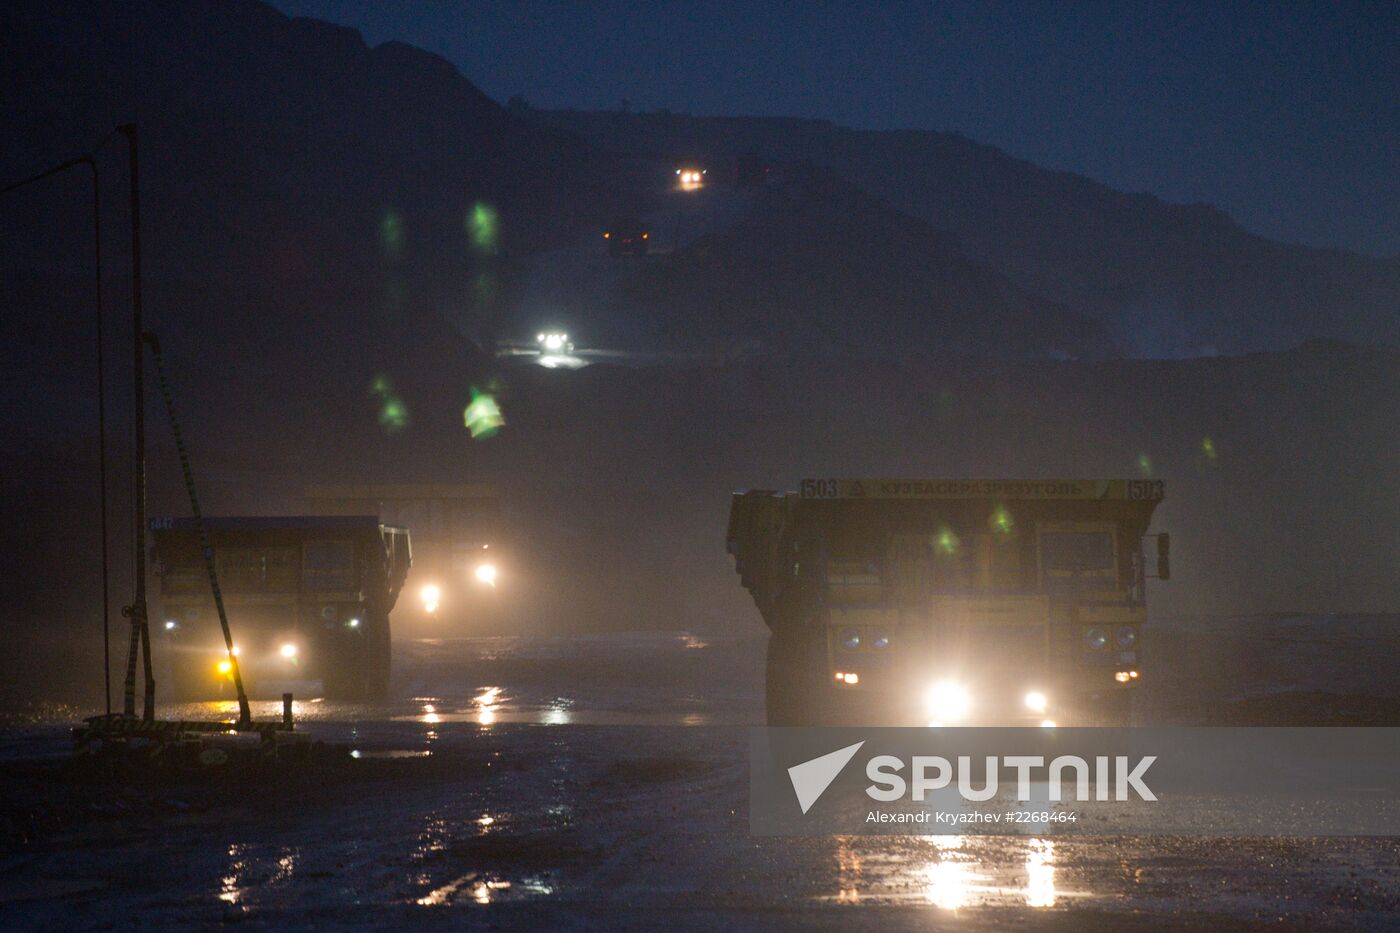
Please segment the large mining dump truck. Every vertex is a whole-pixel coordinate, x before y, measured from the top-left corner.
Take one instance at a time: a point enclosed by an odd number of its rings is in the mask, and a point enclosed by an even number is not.
[[[328,698],[381,699],[387,690],[390,667],[390,615],[412,563],[408,530],[362,516],[248,517],[204,519],[243,681],[250,694],[266,693],[279,683],[320,680]],[[192,519],[156,519],[152,524],[160,586],[159,630],[166,643],[175,694],[188,700],[232,695],[231,672],[196,527]]]
[[[1163,498],[1163,483],[1155,480],[864,480],[810,479],[797,492],[751,491],[734,494],[726,539],[737,570],[771,631],[767,657],[767,718],[770,725],[864,724],[887,725],[1128,725],[1143,672],[1141,630],[1145,621],[1148,572],[1143,543],[1154,511]],[[1161,533],[1156,540],[1156,578],[1169,579],[1168,537]]]
[[[501,623],[502,599],[513,586],[506,545],[506,523],[498,490],[489,484],[407,484],[399,485],[317,485],[305,490],[310,510],[323,515],[373,514],[412,531],[414,564],[408,582],[409,594],[395,616],[401,632],[430,637],[491,631]]]

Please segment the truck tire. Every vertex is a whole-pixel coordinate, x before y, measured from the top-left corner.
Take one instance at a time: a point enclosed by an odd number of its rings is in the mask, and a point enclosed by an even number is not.
[[[1132,708],[1133,694],[1127,690],[1115,690],[1092,699],[1090,725],[1109,728],[1124,728],[1132,726]]]
[[[341,701],[363,701],[365,697],[365,680],[363,670],[363,655],[358,654],[337,659],[323,673],[323,691],[326,699]]]
[[[367,699],[373,702],[384,702],[388,697],[392,653],[391,646],[390,620],[387,614],[376,614],[372,619],[364,666],[365,674],[365,694]]]
[[[816,667],[816,640],[806,632],[787,630],[771,632],[768,646],[766,664],[766,723],[770,726],[807,726],[820,724],[822,717],[819,707],[820,687],[825,681],[818,679]]]

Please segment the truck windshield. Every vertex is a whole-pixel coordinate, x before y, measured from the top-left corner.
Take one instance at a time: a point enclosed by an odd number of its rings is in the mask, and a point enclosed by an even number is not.
[[[231,592],[248,592],[281,591],[295,588],[295,552],[292,548],[272,547],[226,547],[215,550],[216,564],[221,587]]]
[[[1040,536],[1041,564],[1044,571],[1061,574],[1078,574],[1111,571],[1115,565],[1112,536],[1107,532],[1046,532]]]
[[[343,591],[355,589],[354,558],[354,543],[349,541],[309,541],[304,544],[303,565],[303,585],[307,590],[330,591]]]

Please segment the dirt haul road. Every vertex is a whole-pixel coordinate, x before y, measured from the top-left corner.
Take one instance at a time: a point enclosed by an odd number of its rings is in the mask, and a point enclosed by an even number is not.
[[[748,834],[747,730],[761,715],[761,639],[651,634],[555,639],[484,638],[399,645],[394,702],[378,708],[299,702],[304,729],[355,748],[352,764],[256,781],[109,786],[59,777],[66,738],[60,721],[10,727],[0,744],[5,850],[0,862],[0,908],[6,927],[204,926],[234,920],[248,927],[493,926],[511,928],[1002,928],[1009,925],[1074,929],[1299,927],[1381,929],[1400,925],[1400,842],[1388,839],[1063,838],[946,836],[761,838]],[[1318,676],[1357,680],[1374,646],[1361,619],[1339,629],[1346,635],[1314,649],[1288,696],[1323,697]],[[214,704],[163,710],[166,715],[209,716],[223,708]],[[263,701],[254,713],[271,717],[277,704]],[[1250,691],[1234,679],[1220,691]],[[1157,696],[1162,711],[1182,708]],[[1209,697],[1196,682],[1186,692]]]

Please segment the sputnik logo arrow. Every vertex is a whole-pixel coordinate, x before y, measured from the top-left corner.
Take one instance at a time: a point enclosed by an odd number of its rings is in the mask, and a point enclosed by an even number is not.
[[[803,814],[805,815],[864,744],[862,741],[790,767],[788,773]]]

